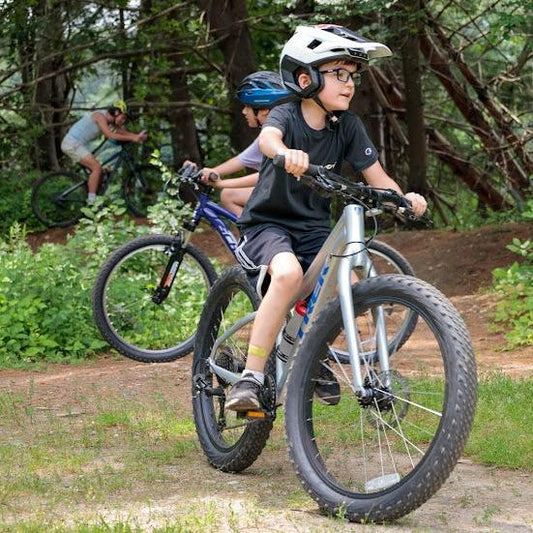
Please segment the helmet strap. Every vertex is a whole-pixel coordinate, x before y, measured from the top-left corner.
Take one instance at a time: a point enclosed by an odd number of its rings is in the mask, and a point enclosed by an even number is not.
[[[336,125],[339,119],[338,118],[333,112],[328,110],[323,104],[317,94],[313,97],[313,101],[326,113],[326,117],[330,123],[332,125]]]

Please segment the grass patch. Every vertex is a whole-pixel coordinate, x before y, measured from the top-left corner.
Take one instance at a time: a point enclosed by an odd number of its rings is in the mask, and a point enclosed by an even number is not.
[[[191,416],[180,415],[184,407],[162,397],[143,400],[122,397],[120,391],[113,397],[90,395],[76,399],[76,405],[62,405],[60,409],[43,407],[33,399],[33,384],[23,393],[0,393],[0,530],[8,532],[58,532],[73,533],[112,532],[123,533],[144,531],[153,505],[156,515],[158,503],[172,497],[168,489],[176,483],[195,484],[190,476],[192,463],[203,461]],[[533,420],[530,410],[533,388],[530,380],[516,380],[500,375],[490,375],[480,380],[479,399],[474,428],[465,453],[477,462],[502,467],[531,469],[533,465],[531,428]],[[184,501],[176,504],[175,513],[157,520],[160,526],[152,531],[171,532],[238,531],[245,527],[258,527],[262,524],[261,506],[254,503],[245,514],[241,512],[242,502],[235,500],[231,508],[217,499],[205,498],[194,504]],[[315,508],[304,490],[295,483],[283,497],[288,507]],[[275,450],[285,447],[282,423],[276,425],[268,448]],[[257,470],[255,475],[276,477],[283,473],[269,464],[263,471]],[[472,504],[466,493],[459,503],[464,508]],[[101,509],[124,509],[111,516]],[[74,517],[70,523],[61,517],[65,514]],[[231,477],[231,481],[239,484],[239,477]],[[485,522],[490,517],[483,515],[478,519]],[[81,513],[70,514],[77,507]]]
[[[29,395],[5,393],[0,395],[0,509],[0,516],[30,509],[33,505],[41,509],[52,508],[56,505],[70,505],[82,502],[119,502],[126,492],[130,501],[136,492],[147,494],[155,481],[164,482],[171,477],[172,468],[178,466],[181,461],[193,461],[199,452],[192,417],[179,417],[176,404],[160,402],[150,405],[129,399],[106,398],[98,400],[96,407],[89,405],[91,399],[81,400],[89,402],[82,410],[65,407],[61,412],[51,409],[34,410],[28,407]],[[164,491],[163,483],[159,483],[159,488]],[[157,488],[151,493],[157,497]]]
[[[533,379],[521,379],[515,380],[505,375],[492,375],[481,378],[479,382],[477,410],[474,423],[474,427],[467,445],[465,453],[473,459],[481,463],[500,467],[533,469],[533,414],[531,407],[533,400]]]

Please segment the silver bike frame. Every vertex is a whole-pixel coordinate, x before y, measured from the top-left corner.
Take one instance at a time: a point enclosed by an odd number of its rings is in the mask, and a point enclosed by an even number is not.
[[[364,208],[356,203],[345,206],[342,215],[304,276],[302,287],[297,299],[305,298],[313,291],[307,306],[307,311],[304,317],[290,356],[286,362],[276,359],[276,384],[278,399],[282,395],[292,359],[298,354],[298,349],[306,333],[315,321],[321,310],[334,298],[339,297],[350,363],[353,370],[352,384],[356,395],[365,396],[365,390],[362,377],[358,332],[355,323],[354,303],[352,292],[352,273],[354,269],[361,278],[374,277],[377,273],[365,244],[364,225]],[[224,380],[232,384],[238,381],[241,376],[215,364],[214,358],[220,345],[240,328],[254,320],[257,312],[253,312],[241,319],[215,341],[208,361],[213,372]],[[389,358],[383,308],[377,308],[373,316],[376,330],[376,344],[380,367],[385,377],[389,374]],[[277,342],[281,341],[279,333]]]

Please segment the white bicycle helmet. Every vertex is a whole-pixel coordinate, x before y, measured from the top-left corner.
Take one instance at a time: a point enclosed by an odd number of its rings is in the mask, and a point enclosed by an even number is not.
[[[317,26],[298,26],[294,34],[285,45],[282,51],[280,61],[280,73],[284,86],[302,98],[313,98],[322,88],[324,83],[323,76],[318,70],[319,65],[336,60],[345,60],[366,65],[370,60],[393,55],[391,50],[382,43],[371,41],[344,27],[335,25],[319,25]],[[311,84],[304,89],[298,85],[297,74],[301,69],[305,69],[311,78]]]

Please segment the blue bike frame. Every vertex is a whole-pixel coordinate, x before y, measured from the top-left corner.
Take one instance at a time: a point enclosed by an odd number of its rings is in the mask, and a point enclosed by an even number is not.
[[[207,220],[212,227],[218,232],[226,246],[234,256],[237,245],[237,240],[223,219],[227,219],[232,223],[236,223],[238,219],[236,215],[227,210],[211,200],[207,192],[201,192],[191,220],[189,224],[183,240],[185,245],[189,242],[193,232],[203,218]]]

